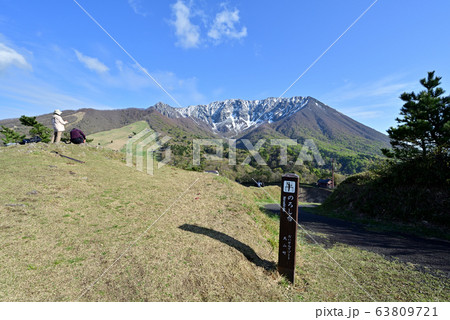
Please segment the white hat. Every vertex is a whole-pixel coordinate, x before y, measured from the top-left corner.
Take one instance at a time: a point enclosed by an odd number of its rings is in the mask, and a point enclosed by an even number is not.
[[[60,115],[63,113],[58,109],[57,108],[54,112],[54,114]]]

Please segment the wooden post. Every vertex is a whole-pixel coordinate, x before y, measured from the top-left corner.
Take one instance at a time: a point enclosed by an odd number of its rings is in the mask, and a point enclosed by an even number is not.
[[[295,268],[296,262],[297,223],[298,219],[298,205],[299,183],[299,177],[294,174],[285,174],[282,178],[280,213],[279,251],[278,268],[279,273],[284,276],[290,281],[294,283]]]

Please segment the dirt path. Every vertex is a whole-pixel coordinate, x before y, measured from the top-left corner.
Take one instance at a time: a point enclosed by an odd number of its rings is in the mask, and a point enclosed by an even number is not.
[[[388,258],[393,257],[398,258],[400,261],[412,263],[418,267],[424,269],[424,267],[442,271],[444,276],[450,279],[450,242],[445,240],[431,239],[391,232],[378,232],[366,230],[364,225],[341,220],[339,219],[309,213],[299,208],[299,222],[305,229],[325,234],[329,237],[321,237],[313,236],[316,241],[330,247],[337,242],[359,247],[363,249],[381,254]],[[279,204],[267,204],[266,209],[274,213],[279,213]]]

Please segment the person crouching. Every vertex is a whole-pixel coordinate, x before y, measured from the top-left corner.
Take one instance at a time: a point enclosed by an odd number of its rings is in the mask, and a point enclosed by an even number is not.
[[[70,131],[70,141],[75,144],[81,144],[86,142],[86,138],[85,134],[79,129],[75,128]]]

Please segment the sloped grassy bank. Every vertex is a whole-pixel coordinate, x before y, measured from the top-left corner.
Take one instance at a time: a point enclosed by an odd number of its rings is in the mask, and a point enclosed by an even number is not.
[[[277,301],[286,299],[278,274],[269,270],[274,257],[272,248],[252,218],[256,211],[251,199],[226,180],[209,174],[190,172],[164,166],[152,176],[128,167],[113,158],[122,158],[123,154],[84,146],[35,144],[27,146],[0,149],[2,188],[0,197],[2,245],[0,259],[0,300],[15,301],[72,301],[76,300],[101,301]],[[51,153],[52,150],[86,162],[81,164]],[[97,278],[112,265],[102,279]],[[242,253],[250,250],[249,259]],[[98,281],[89,291],[85,292],[97,279]]]
[[[263,213],[255,202],[263,196],[260,189],[246,188],[225,178],[203,173],[185,171],[167,166],[155,171],[153,176],[125,166],[121,153],[86,146],[33,144],[33,145],[0,148],[0,173],[2,182],[0,196],[0,301],[368,301],[374,300],[400,301],[449,300],[448,282],[436,277],[418,272],[411,267],[399,263],[386,261],[380,256],[353,248],[339,245],[326,249],[306,241],[307,235],[300,231],[296,284],[292,287],[274,269],[277,258],[278,220]],[[82,164],[59,156],[51,151],[55,151],[86,162]],[[343,273],[340,265],[363,287],[358,287],[352,279]],[[330,254],[340,266],[330,259]]]
[[[392,222],[400,222],[412,224],[444,233],[450,231],[450,164],[416,160],[406,162],[381,166],[374,171],[357,174],[346,179],[323,204],[323,209],[360,214],[367,217],[371,217]]]

